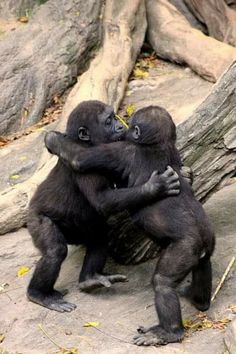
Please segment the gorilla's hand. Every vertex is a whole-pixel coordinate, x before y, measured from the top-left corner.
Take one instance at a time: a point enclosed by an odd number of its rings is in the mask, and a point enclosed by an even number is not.
[[[161,174],[158,174],[158,172],[154,171],[149,179],[144,185],[145,191],[150,191],[150,193],[160,195],[160,193],[164,196],[171,196],[178,195],[180,191],[180,186],[179,177],[177,173],[171,168],[173,167],[168,166],[165,172]]]

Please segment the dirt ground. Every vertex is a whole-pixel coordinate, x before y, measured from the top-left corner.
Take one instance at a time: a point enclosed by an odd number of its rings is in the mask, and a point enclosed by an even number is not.
[[[65,299],[77,304],[77,309],[70,313],[58,313],[29,302],[25,297],[26,287],[39,256],[37,250],[33,246],[27,230],[22,227],[19,231],[1,236],[0,287],[0,348],[0,353],[44,354],[49,353],[74,353],[64,351],[58,347],[66,349],[77,349],[79,353],[109,354],[150,353],[171,353],[212,354],[235,353],[236,344],[235,323],[236,319],[232,306],[236,306],[236,263],[234,266],[209,310],[206,314],[207,320],[202,319],[203,330],[196,331],[186,331],[186,337],[182,343],[170,344],[163,347],[137,347],[132,344],[132,339],[139,325],[151,325],[157,321],[153,302],[153,293],[150,281],[155,264],[155,260],[136,266],[119,266],[110,261],[107,266],[108,271],[118,271],[128,276],[130,282],[118,284],[109,289],[98,290],[90,294],[84,294],[79,291],[77,282],[84,249],[72,247],[66,260],[63,265],[56,288],[70,290]],[[236,247],[235,229],[236,225],[236,182],[215,194],[204,206],[215,226],[217,239],[216,249],[213,257],[214,289],[235,253]],[[199,314],[186,300],[181,299],[181,303],[184,320],[198,318]],[[26,275],[18,277],[17,272],[21,266],[28,266],[30,270]],[[86,322],[96,322],[97,327],[85,327]],[[232,348],[227,353],[225,343]],[[225,324],[226,320],[233,321]]]

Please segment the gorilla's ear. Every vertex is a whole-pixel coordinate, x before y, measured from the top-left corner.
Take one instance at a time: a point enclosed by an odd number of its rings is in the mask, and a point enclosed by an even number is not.
[[[85,141],[90,141],[90,139],[89,130],[85,127],[79,127],[78,132],[78,136],[80,140]]]

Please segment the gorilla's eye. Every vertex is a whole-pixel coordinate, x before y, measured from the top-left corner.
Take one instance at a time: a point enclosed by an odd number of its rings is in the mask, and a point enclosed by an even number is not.
[[[135,125],[134,128],[133,134],[133,138],[137,140],[140,136],[141,134],[141,132],[139,126]]]
[[[80,140],[85,141],[89,141],[90,139],[89,130],[85,127],[79,127],[78,132],[78,136]]]
[[[111,125],[112,120],[111,117],[108,117],[105,122],[105,123],[107,126]]]

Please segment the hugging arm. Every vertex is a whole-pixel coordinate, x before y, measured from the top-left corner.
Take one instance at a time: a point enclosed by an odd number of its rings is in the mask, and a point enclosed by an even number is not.
[[[73,141],[63,134],[58,132],[48,132],[45,137],[45,144],[49,152],[56,155],[60,158],[75,171],[82,173],[82,172],[109,171],[122,175],[126,174],[126,178],[129,172],[128,167],[132,158],[134,151],[133,147],[124,142],[115,142],[108,144],[103,144],[96,146],[84,147]]]
[[[140,208],[155,200],[168,196],[179,194],[179,181],[177,173],[170,167],[161,175],[154,171],[146,183],[130,188],[121,188],[117,189],[107,188],[107,184],[89,187],[88,185],[82,187],[86,189],[86,196],[90,199],[90,203],[101,213],[107,215],[127,209]],[[124,177],[128,177],[129,171],[129,164],[128,159],[132,160],[132,146],[130,147],[124,142],[120,142],[109,144],[105,144],[94,147],[85,148],[67,138],[63,134],[56,132],[46,134],[45,143],[50,152],[57,155],[68,165],[75,171],[84,172],[88,170],[99,169],[111,170],[111,172]]]
[[[180,185],[177,173],[170,167],[160,176],[155,170],[147,182],[141,185],[130,188],[109,189],[107,188],[97,193],[97,209],[104,214],[108,216],[117,212],[123,211],[124,209],[133,210],[140,208],[150,203],[155,200],[168,196],[175,195],[179,194],[179,187]]]

